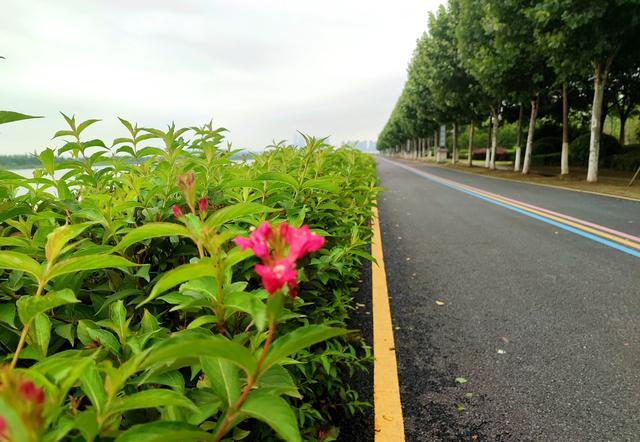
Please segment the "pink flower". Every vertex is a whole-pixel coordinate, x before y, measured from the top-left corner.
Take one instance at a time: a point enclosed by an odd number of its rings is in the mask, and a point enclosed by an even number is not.
[[[35,386],[33,382],[29,380],[22,382],[19,386],[19,392],[23,399],[33,402],[37,404],[43,404],[45,399],[43,390]]]
[[[208,201],[206,197],[201,197],[198,201],[198,205],[200,213],[205,213],[207,210],[208,205]]]
[[[292,295],[295,297],[295,289],[297,288],[296,278],[297,274],[295,269],[293,263],[286,259],[282,259],[270,265],[256,264],[255,269],[256,273],[261,277],[263,285],[269,294],[273,294],[282,288],[286,284],[294,291]]]
[[[0,416],[0,438],[5,437],[7,437],[7,433],[6,435],[7,429],[7,423],[4,417]]]
[[[243,250],[251,248],[255,255],[264,261],[270,257],[268,243],[272,235],[272,230],[268,222],[263,222],[256,230],[252,232],[249,238],[237,237],[233,241]]]
[[[183,216],[182,209],[181,211],[180,207],[174,204],[172,207],[172,209],[173,213],[176,218],[181,218],[179,217]]]
[[[311,233],[307,225],[305,225],[300,228],[296,228],[282,224],[287,227],[281,229],[281,234],[284,234],[287,243],[289,247],[288,259],[292,262],[294,262],[309,253],[319,250],[323,246],[325,241],[324,237]]]

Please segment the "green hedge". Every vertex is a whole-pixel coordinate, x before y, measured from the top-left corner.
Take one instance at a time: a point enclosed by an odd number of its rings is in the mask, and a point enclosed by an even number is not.
[[[106,144],[100,140],[83,141],[82,131],[98,120],[79,122],[66,117],[69,126],[55,135],[69,140],[58,149],[44,149],[38,157],[42,165],[31,179],[0,169],[0,347],[7,358],[14,354],[16,369],[0,366],[0,412],[10,440],[103,441],[149,440],[154,433],[173,440],[225,440],[316,440],[320,432],[332,431],[338,417],[351,416],[363,405],[348,381],[352,374],[369,368],[370,352],[357,333],[345,331],[363,264],[369,259],[371,209],[377,192],[374,159],[351,148],[335,148],[310,137],[302,148],[276,144],[247,161],[235,161],[221,130],[208,125],[195,128],[141,129],[122,120],[124,136]],[[269,292],[266,276],[258,277],[260,260],[233,240],[267,224],[275,230],[267,238],[271,255],[261,258],[266,269],[287,268],[287,286]],[[303,258],[291,251],[293,242],[312,234],[302,229],[298,238],[288,239],[303,224],[325,239],[323,248]],[[55,163],[55,155],[72,154],[63,162]],[[116,157],[105,146],[115,144]]]

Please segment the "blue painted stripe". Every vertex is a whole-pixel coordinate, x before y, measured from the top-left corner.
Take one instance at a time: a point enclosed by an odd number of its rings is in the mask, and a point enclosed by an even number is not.
[[[538,220],[586,238],[636,257],[640,259],[640,252],[592,234],[558,222],[547,218],[504,203],[496,200],[491,199],[481,194],[446,183],[426,173],[407,166],[396,163],[392,161],[386,160],[397,166],[408,170],[426,179],[444,186],[483,200]]]

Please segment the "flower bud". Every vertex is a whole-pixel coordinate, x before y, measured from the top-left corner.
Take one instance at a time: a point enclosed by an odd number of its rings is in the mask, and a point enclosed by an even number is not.
[[[207,210],[208,205],[208,201],[206,197],[201,197],[198,201],[198,205],[200,213],[205,213]]]
[[[31,380],[27,380],[22,382],[19,386],[19,392],[23,399],[29,401],[33,402],[40,405],[44,403],[44,391],[36,386]]]
[[[176,218],[179,218],[183,216],[183,213],[179,206],[178,206],[174,204],[172,207],[172,209],[173,213]]]

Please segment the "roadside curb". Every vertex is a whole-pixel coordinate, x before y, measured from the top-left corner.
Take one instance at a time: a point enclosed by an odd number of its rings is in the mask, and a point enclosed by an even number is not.
[[[372,255],[378,264],[372,263],[373,334],[374,362],[374,402],[375,432],[374,441],[379,442],[405,442],[403,414],[401,403],[394,337],[384,262],[380,227],[377,206],[372,208],[372,225],[373,229],[372,248]]]

